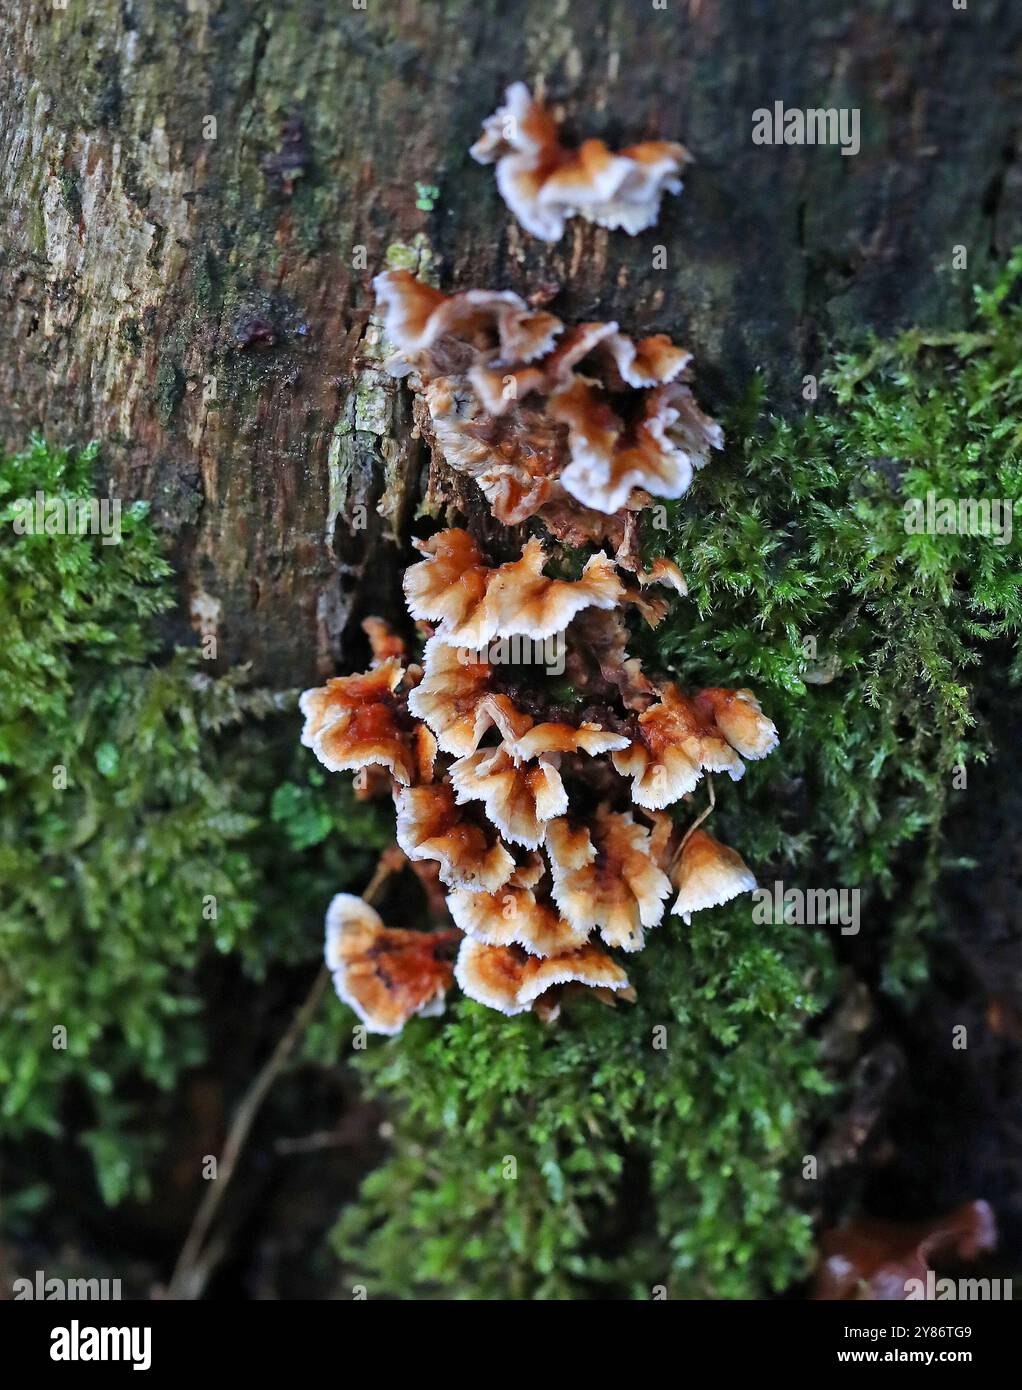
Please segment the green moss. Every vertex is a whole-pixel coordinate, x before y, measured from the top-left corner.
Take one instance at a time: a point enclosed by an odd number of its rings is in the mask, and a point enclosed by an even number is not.
[[[771,783],[756,777],[739,800],[758,816],[751,850],[759,862],[786,864],[830,882],[861,886],[865,903],[911,892],[907,911],[894,917],[898,948],[884,959],[890,987],[899,991],[921,972],[920,927],[932,921],[942,824],[955,789],[955,769],[986,758],[986,736],[975,728],[975,686],[1018,674],[1018,661],[1008,662],[1022,616],[1022,571],[1018,533],[1003,545],[990,536],[906,532],[906,502],[924,497],[1006,499],[1014,505],[1022,495],[1022,374],[1016,361],[1021,316],[1010,295],[1022,270],[1022,255],[1014,256],[993,292],[978,292],[976,331],[948,336],[913,331],[842,358],[826,382],[837,408],[754,426],[755,399],[735,423],[742,446],[701,477],[690,505],[676,506],[670,546],[684,564],[697,614],[677,621],[656,643],[675,667],[704,682],[748,682],[780,719],[783,772],[809,806],[770,807]]]
[[[798,1274],[809,1247],[810,1226],[785,1197],[798,1175],[799,1121],[822,1085],[802,1023],[813,1002],[794,965],[805,953],[788,928],[767,941],[743,911],[698,916],[690,929],[672,918],[628,971],[639,992],[639,1005],[611,1010],[591,1001],[575,1001],[553,1030],[529,1016],[511,1020],[461,1000],[443,1028],[424,1020],[409,1026],[398,1045],[377,1045],[360,1065],[373,1088],[398,1100],[394,1157],[366,1182],[361,1205],[342,1219],[336,1238],[355,1281],[378,1293],[534,1298],[579,1297],[588,1291],[650,1297],[654,1285],[666,1285],[671,1295],[743,1296],[753,1287],[786,1283]]]
[[[196,256],[194,262],[194,283],[196,304],[201,311],[207,313],[214,313],[220,304],[220,272],[216,259],[209,248],[203,248]]]
[[[387,270],[409,269],[421,280],[430,284],[435,284],[437,279],[436,260],[428,239],[424,233],[417,233],[410,243],[396,242],[389,244],[385,251],[384,263]]]
[[[200,971],[218,953],[235,952],[247,972],[259,977],[273,965],[317,959],[324,902],[337,888],[365,879],[384,830],[344,787],[327,786],[307,751],[294,749],[294,693],[246,689],[239,678],[210,678],[195,651],[160,652],[154,622],[173,605],[169,573],[142,505],[124,509],[120,544],[105,546],[94,536],[16,534],[12,524],[18,498],[91,496],[96,451],[71,454],[36,442],[25,453],[0,461],[0,876],[0,1134],[62,1136],[69,1100],[76,1098],[75,1132],[91,1153],[106,1200],[146,1193],[151,1161],[166,1138],[151,1128],[153,1088],[166,1089],[206,1056],[208,1020],[201,1017]]]
[[[650,547],[677,558],[692,594],[645,644],[645,659],[694,684],[751,685],[781,730],[781,749],[719,792],[715,829],[753,864],[763,885],[861,888],[861,959],[899,993],[923,975],[923,930],[935,921],[943,825],[957,768],[986,756],[974,711],[985,681],[1004,682],[1022,615],[1019,540],[1000,547],[984,536],[907,535],[903,503],[911,496],[1022,497],[1019,255],[992,292],[979,294],[977,331],[951,337],[910,333],[842,359],[827,384],[835,407],[788,420],[763,418],[756,389],[730,419],[728,451],[703,472]],[[682,922],[670,917],[628,969],[640,996],[634,1009],[573,1005],[552,1030],[527,1017],[509,1020],[461,1000],[444,1024],[416,1021],[398,1041],[376,1042],[358,1063],[369,1088],[390,1101],[395,1128],[393,1157],[366,1181],[360,1206],[344,1215],[335,1236],[352,1278],[376,1293],[494,1297],[649,1296],[658,1284],[672,1297],[752,1297],[800,1278],[810,1245],[811,1185],[800,1176],[822,1088],[811,1019],[831,995],[842,944],[836,927],[755,926],[747,901]],[[666,1027],[666,1049],[652,1046],[655,1026]]]

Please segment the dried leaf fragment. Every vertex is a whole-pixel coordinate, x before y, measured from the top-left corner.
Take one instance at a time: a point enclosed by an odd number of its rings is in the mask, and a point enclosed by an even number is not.
[[[925,1222],[904,1223],[861,1217],[824,1234],[812,1298],[819,1300],[861,1299],[887,1301],[927,1297],[928,1275],[935,1259],[972,1259],[997,1247],[997,1230],[992,1209],[986,1201],[978,1200],[963,1204],[947,1214]]]

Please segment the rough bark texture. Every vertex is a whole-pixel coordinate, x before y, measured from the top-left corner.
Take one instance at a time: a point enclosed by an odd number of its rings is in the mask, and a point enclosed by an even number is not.
[[[6,0],[0,66],[3,353],[0,357],[0,444],[18,447],[32,429],[60,442],[100,439],[115,494],[152,499],[181,571],[184,598],[217,618],[222,663],[252,662],[258,678],[289,685],[339,661],[354,616],[395,603],[399,532],[421,460],[408,436],[408,407],[363,352],[374,275],[390,243],[423,240],[446,286],[563,284],[558,313],[619,318],[626,330],[669,330],[696,351],[703,399],[722,408],[761,367],[781,408],[799,403],[803,372],[820,372],[828,335],[946,316],[1022,226],[1011,100],[1022,74],[1022,9],[1006,0],[956,9],[946,2],[768,5],[752,0],[666,0],[662,10],[639,0],[445,0],[365,0],[364,10],[342,0],[65,0]],[[560,245],[548,248],[523,235],[466,149],[508,80],[541,81],[575,133],[623,141],[681,137],[698,158],[680,199],[668,199],[659,227],[633,240],[576,222]],[[751,112],[780,98],[789,106],[853,106],[862,109],[862,152],[848,159],[835,148],[759,148],[751,142]],[[417,207],[416,181],[440,190],[432,208]],[[952,273],[952,247],[968,248],[968,271]],[[357,502],[369,503],[367,529],[352,526]],[[656,245],[668,248],[668,269],[651,270]]]

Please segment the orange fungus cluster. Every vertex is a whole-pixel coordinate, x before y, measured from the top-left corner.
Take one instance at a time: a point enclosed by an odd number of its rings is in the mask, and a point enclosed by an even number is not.
[[[603,1000],[635,997],[618,956],[638,952],[669,911],[687,916],[751,890],[756,883],[739,855],[697,827],[687,831],[670,816],[713,771],[741,778],[748,760],[766,756],[777,744],[777,732],[749,690],[683,690],[672,681],[651,678],[627,651],[629,591],[612,556],[597,551],[574,578],[551,576],[544,546],[535,536],[523,542],[520,559],[491,564],[467,531],[452,527],[419,544],[423,556],[405,572],[408,609],[428,635],[419,663],[395,653],[392,634],[368,672],[335,679],[302,695],[304,741],[330,770],[382,770],[394,798],[397,842],[409,862],[431,865],[439,879],[450,924],[445,931],[426,933],[387,928],[372,909],[344,894],[334,901],[328,923],[327,952],[338,990],[370,1027],[391,1033],[415,1013],[436,1011],[452,976],[469,997],[511,1016],[532,1008],[546,1018],[556,1015],[566,990],[592,989]],[[500,660],[504,642],[517,635],[530,645],[516,649],[517,660]],[[551,636],[557,642],[557,677],[544,662]]]
[[[571,992],[590,991],[607,1003],[634,997],[623,963],[672,912],[684,918],[750,891],[756,882],[738,854],[680,816],[702,780],[722,771],[735,780],[778,745],[777,731],[749,689],[689,689],[644,669],[629,649],[636,620],[655,627],[686,584],[677,565],[663,557],[645,567],[639,542],[639,517],[659,499],[678,499],[723,442],[720,426],[699,408],[690,386],[691,354],[662,334],[632,340],[613,322],[572,324],[508,291],[469,290],[448,295],[399,269],[374,280],[389,372],[412,388],[417,425],[432,458],[431,488],[456,519],[473,518],[415,541],[421,557],[404,572],[405,606],[425,646],[412,660],[404,639],[376,617],[365,620],[373,656],[369,671],[332,679],[301,696],[305,743],[325,766],[394,796],[397,845],[427,886],[430,915],[448,919],[432,932],[387,927],[369,904],[341,893],[328,911],[326,955],[338,991],[371,1030],[394,1034],[413,1015],[439,1011],[453,978],[468,997],[510,1016],[530,1010],[551,1020]],[[613,154],[598,140],[565,150],[549,115],[517,83],[472,153],[495,166],[502,193],[529,231],[554,240],[571,214],[634,232],[654,221],[662,192],[678,190],[684,147],[651,142]],[[569,547],[589,555],[569,562]]]

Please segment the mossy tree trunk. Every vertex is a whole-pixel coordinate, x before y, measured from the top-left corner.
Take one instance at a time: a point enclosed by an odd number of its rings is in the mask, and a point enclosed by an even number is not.
[[[564,286],[558,313],[617,317],[628,330],[669,330],[696,351],[703,398],[719,410],[762,368],[780,408],[801,408],[802,375],[820,373],[830,332],[891,327],[966,304],[970,283],[1017,233],[1021,204],[1010,113],[1022,54],[1022,10],[1003,0],[956,9],[951,1],[765,7],[754,0],[617,1],[365,0],[364,7],[332,0],[8,0],[0,24],[0,221],[5,229],[0,275],[4,349],[0,359],[0,442],[14,448],[34,429],[57,441],[99,439],[115,495],[150,498],[180,570],[183,599],[219,630],[221,663],[252,662],[257,677],[287,685],[342,662],[354,618],[397,602],[398,537],[420,473],[406,406],[364,351],[374,275],[391,243],[420,246],[447,285]],[[469,162],[465,151],[509,80],[542,81],[574,131],[624,142],[655,136],[683,139],[698,157],[681,198],[668,200],[658,228],[633,239],[578,223],[552,248],[526,237],[505,212],[490,172]],[[852,106],[862,110],[862,152],[845,159],[836,148],[762,148],[751,143],[752,110],[778,100],[790,106]],[[352,524],[357,501],[369,502],[367,530]],[[953,247],[966,247],[968,270],[952,271]],[[654,246],[667,247],[667,269],[652,270]]]

